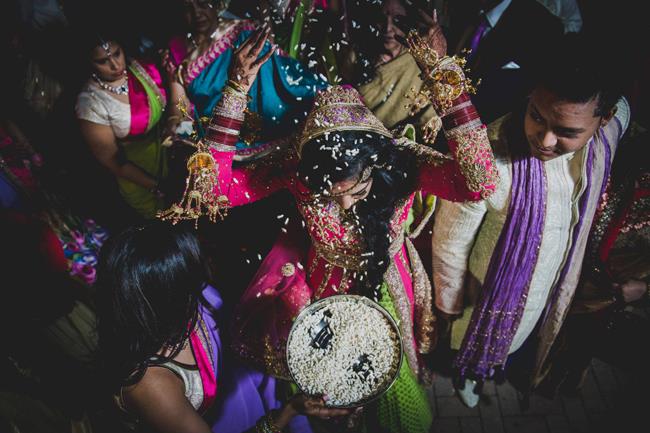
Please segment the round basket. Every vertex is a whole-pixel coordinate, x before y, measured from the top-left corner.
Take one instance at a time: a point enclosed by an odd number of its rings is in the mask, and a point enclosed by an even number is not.
[[[335,295],[320,300],[303,309],[295,320],[288,336],[286,348],[287,363],[291,377],[301,391],[308,395],[328,394],[328,407],[352,408],[364,405],[376,399],[386,392],[396,380],[402,362],[403,350],[399,328],[394,320],[383,307],[366,297],[354,295]],[[341,315],[348,311],[355,311],[355,317],[341,319]],[[322,378],[335,377],[329,383]],[[372,334],[375,329],[381,331],[389,331]],[[343,344],[352,341],[358,344]]]

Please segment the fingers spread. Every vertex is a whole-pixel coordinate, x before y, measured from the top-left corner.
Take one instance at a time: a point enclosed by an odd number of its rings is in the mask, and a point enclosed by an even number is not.
[[[255,67],[260,66],[270,59],[277,49],[277,46],[273,46],[265,55],[260,58],[257,59],[252,65]]]

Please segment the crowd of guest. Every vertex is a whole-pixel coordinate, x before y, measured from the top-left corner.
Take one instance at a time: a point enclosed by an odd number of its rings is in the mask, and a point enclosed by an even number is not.
[[[636,382],[606,427],[641,432],[650,379],[644,347],[650,336],[650,187],[648,54],[636,47],[641,18],[632,2],[604,5],[578,0],[177,0],[166,2],[11,0],[1,6],[0,43],[5,60],[0,79],[0,220],[2,295],[0,306],[0,430],[15,432],[349,432],[427,433],[435,417],[426,393],[434,373],[452,376],[457,397],[469,408],[478,405],[487,381],[510,381],[523,398],[578,393],[594,356],[626,370]],[[399,325],[405,355],[394,385],[376,401],[354,409],[329,407],[326,396],[303,394],[289,378],[285,353],[288,331],[299,312],[315,300],[344,293],[364,295],[384,307]]]

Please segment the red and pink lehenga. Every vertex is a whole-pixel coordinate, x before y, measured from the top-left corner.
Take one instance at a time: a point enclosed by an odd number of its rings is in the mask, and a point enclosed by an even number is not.
[[[226,86],[225,96],[215,109],[208,133],[211,154],[216,162],[218,180],[214,193],[219,205],[239,206],[254,202],[285,187],[292,193],[309,235],[309,241],[302,242],[291,236],[283,236],[265,259],[242,299],[236,313],[233,338],[236,350],[240,356],[277,377],[289,378],[285,357],[286,339],[293,320],[305,306],[320,298],[354,291],[355,282],[363,270],[365,246],[360,228],[336,202],[319,199],[301,182],[296,173],[300,153],[286,143],[278,143],[279,151],[265,159],[243,167],[233,167],[234,147],[246,97]],[[414,192],[398,206],[391,221],[390,265],[385,274],[380,303],[394,316],[401,329],[406,360],[394,385],[378,402],[377,418],[382,427],[392,431],[427,432],[432,420],[430,406],[418,381],[427,377],[418,355],[432,350],[435,336],[431,286],[420,260],[405,230],[405,223],[413,202]],[[491,149],[483,126],[477,114],[468,122],[446,131],[453,159],[403,137],[395,140],[395,145],[407,147],[419,156],[420,168],[417,188],[448,200],[479,200],[492,192],[498,179]],[[308,116],[302,142],[336,130],[363,130],[392,136],[363,103],[357,91],[351,88],[336,86],[319,93],[312,111]],[[466,94],[455,101],[465,106],[464,117],[469,111],[476,114]],[[169,211],[180,215],[183,209],[177,206]]]

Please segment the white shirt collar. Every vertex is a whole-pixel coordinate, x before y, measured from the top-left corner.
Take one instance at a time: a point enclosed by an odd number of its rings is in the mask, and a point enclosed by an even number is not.
[[[485,17],[490,26],[490,27],[494,28],[497,24],[503,14],[510,4],[512,0],[504,0],[487,12],[485,13]]]

